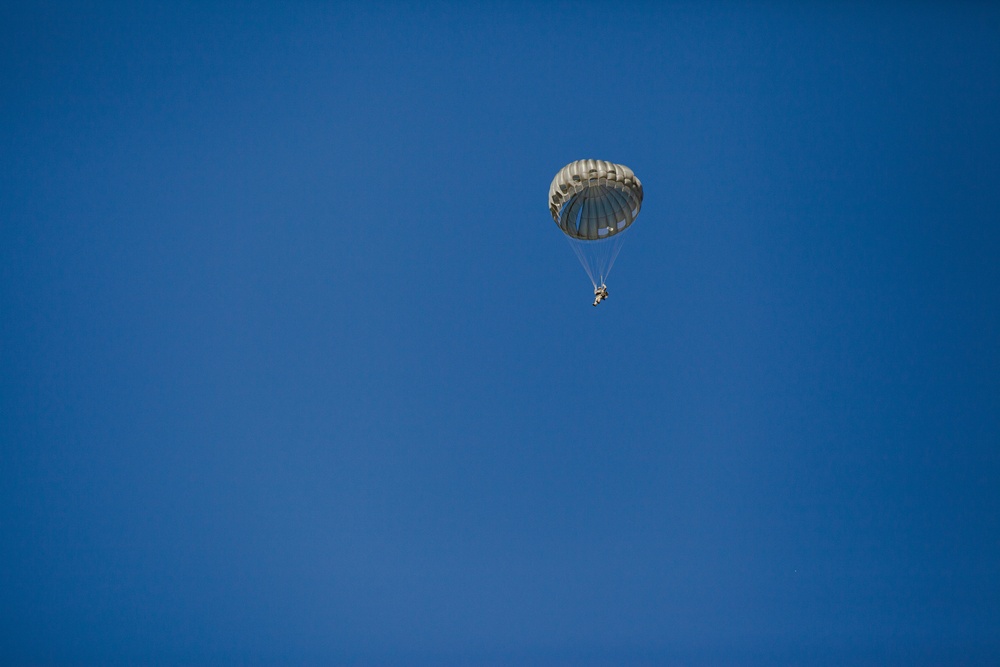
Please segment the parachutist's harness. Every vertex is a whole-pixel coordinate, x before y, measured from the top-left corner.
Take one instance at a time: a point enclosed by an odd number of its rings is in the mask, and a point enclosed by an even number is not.
[[[605,285],[603,284],[599,287],[595,288],[594,295],[595,293],[595,299],[592,305],[596,307],[601,301],[608,298],[608,291]]]

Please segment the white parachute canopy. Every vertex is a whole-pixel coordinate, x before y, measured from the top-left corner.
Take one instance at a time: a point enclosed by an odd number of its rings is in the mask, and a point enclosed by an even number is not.
[[[643,195],[642,185],[630,168],[606,161],[589,159],[572,162],[561,169],[552,181],[549,193],[549,208],[555,222],[567,237],[595,288],[604,284],[621,247],[624,234],[631,226],[640,211]]]

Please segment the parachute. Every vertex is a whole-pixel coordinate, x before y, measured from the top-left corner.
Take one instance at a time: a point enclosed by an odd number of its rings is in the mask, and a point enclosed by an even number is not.
[[[643,196],[642,185],[630,168],[606,161],[589,159],[572,162],[561,169],[551,183],[549,194],[549,209],[556,224],[566,236],[594,286],[596,294],[602,289],[620,250],[625,232],[630,229],[641,207]]]

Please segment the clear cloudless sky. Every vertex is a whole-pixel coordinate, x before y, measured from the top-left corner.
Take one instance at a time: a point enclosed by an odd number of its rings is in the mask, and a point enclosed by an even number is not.
[[[0,16],[0,663],[7,665],[1000,665],[1000,9],[993,3],[630,3],[5,2]],[[585,157],[629,165],[645,185],[645,204],[609,280],[610,300],[592,309],[592,287],[547,211],[547,188],[558,168]]]

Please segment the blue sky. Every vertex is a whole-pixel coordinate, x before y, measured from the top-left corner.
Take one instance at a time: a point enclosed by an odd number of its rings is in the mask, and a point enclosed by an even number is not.
[[[0,16],[0,559],[0,659],[6,664],[470,664],[845,665],[995,664],[1000,658],[1000,345],[1000,11],[984,3],[896,5],[582,3],[517,4],[157,3],[8,3]],[[612,298],[594,310],[590,283],[546,211],[549,180],[568,161],[590,157],[629,165],[645,185],[645,204],[608,281]]]

